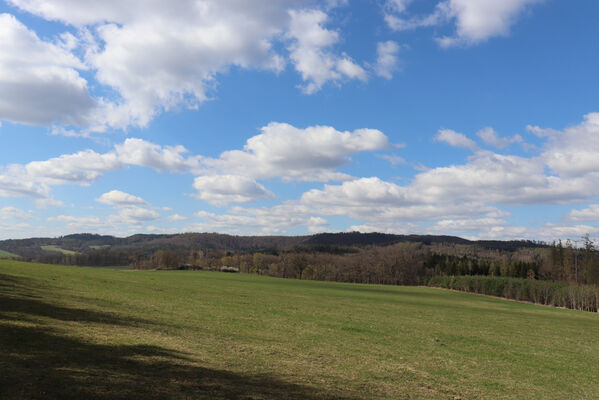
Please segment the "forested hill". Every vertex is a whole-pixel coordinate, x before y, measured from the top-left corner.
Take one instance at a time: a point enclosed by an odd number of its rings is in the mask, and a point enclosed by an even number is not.
[[[529,241],[473,241],[453,236],[417,235],[401,235],[373,233],[346,232],[348,233],[324,233],[306,236],[237,236],[214,233],[150,234],[139,234],[124,238],[84,233],[52,238],[36,238],[0,241],[0,249],[27,259],[39,259],[53,253],[68,252],[83,253],[102,252],[128,254],[146,253],[158,250],[175,250],[179,251],[194,250],[220,250],[234,252],[249,252],[260,251],[269,252],[285,250],[292,250],[338,252],[347,252],[357,247],[374,246],[385,246],[402,242],[417,242],[429,245],[437,243],[475,245],[489,249],[504,250],[514,250],[525,247],[546,247],[545,243]]]

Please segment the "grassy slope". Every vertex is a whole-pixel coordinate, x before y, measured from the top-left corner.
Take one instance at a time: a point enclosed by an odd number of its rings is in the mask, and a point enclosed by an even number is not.
[[[53,245],[43,245],[42,247],[41,245],[41,249],[45,251],[49,251],[58,252],[67,255],[73,255],[78,254],[77,252],[60,248],[60,247]]]
[[[599,362],[599,315],[519,303],[430,288],[375,286],[285,280],[248,275],[201,272],[143,272],[39,265],[0,260],[0,398],[97,398],[320,399],[481,398],[541,399],[599,398],[599,386],[596,381]]]
[[[13,258],[17,259],[21,257],[20,256],[16,254],[5,251],[0,249],[0,258]]]

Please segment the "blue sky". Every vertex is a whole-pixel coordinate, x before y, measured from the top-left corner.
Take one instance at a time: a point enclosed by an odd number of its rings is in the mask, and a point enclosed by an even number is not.
[[[553,0],[348,0],[310,1],[182,0],[167,7],[160,1],[5,0],[0,6],[0,238],[62,235],[79,231],[123,236],[138,233],[202,231],[238,234],[297,234],[348,230],[459,235],[467,238],[548,240],[599,236],[599,25],[599,2],[588,0],[573,2]]]

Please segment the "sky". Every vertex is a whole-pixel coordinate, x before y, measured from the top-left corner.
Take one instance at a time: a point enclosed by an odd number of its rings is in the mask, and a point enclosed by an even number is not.
[[[294,235],[346,231],[455,235],[475,239],[579,240],[584,234],[599,238],[599,12],[597,0],[277,0],[127,0],[0,0],[0,238],[53,237],[80,232],[126,236],[137,233],[216,232],[240,235]]]

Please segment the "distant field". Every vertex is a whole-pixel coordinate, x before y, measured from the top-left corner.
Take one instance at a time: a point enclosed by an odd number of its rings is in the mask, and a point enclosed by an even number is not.
[[[43,265],[0,260],[0,399],[42,398],[147,399],[380,399],[599,399],[598,371],[599,359],[599,314],[552,308],[430,288],[363,285],[277,279],[252,275],[186,271],[131,271]]]
[[[0,259],[5,258],[12,258],[16,259],[20,258],[20,256],[16,254],[7,251],[1,250],[0,251]]]
[[[109,245],[92,245],[88,247],[95,250],[99,250],[103,249],[108,248],[111,246]]]
[[[66,255],[71,255],[80,254],[74,251],[63,249],[54,245],[45,245],[40,247],[42,248],[40,249],[47,251],[51,251],[58,252],[62,253]]]

